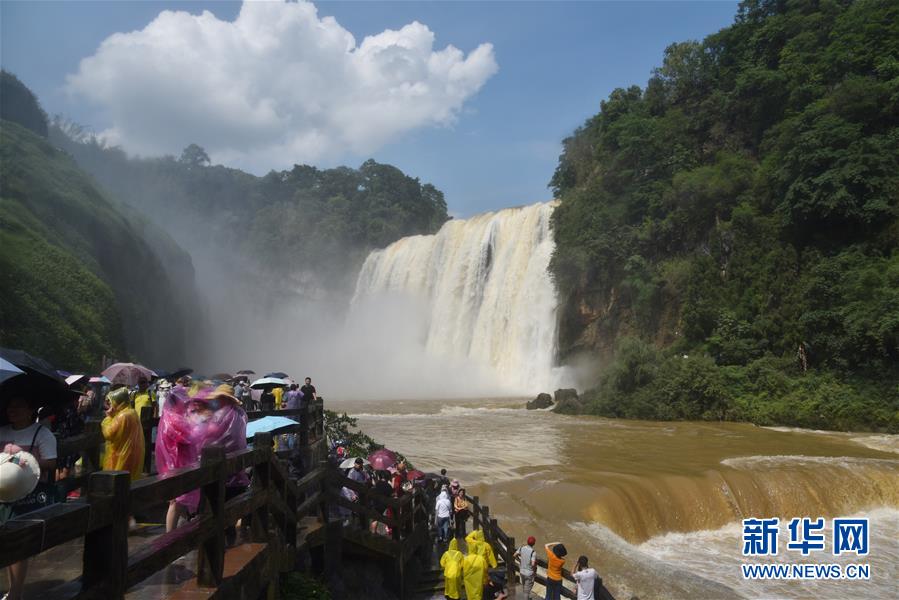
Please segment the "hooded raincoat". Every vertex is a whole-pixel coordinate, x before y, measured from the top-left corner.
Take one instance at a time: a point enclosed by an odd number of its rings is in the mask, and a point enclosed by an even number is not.
[[[195,436],[191,436],[192,428],[187,415],[190,399],[186,388],[180,385],[172,389],[164,406],[159,423],[155,451],[157,471],[162,476],[172,470],[197,465],[199,458],[199,443]],[[179,496],[176,500],[192,513],[196,512],[199,502],[199,490],[195,490]]]
[[[445,597],[456,600],[460,598],[462,583],[462,565],[464,557],[462,553],[458,550],[458,542],[454,537],[450,542],[447,550],[442,556],[440,560],[440,566],[444,569],[445,585]]]
[[[466,542],[468,545],[469,552],[475,552],[483,557],[488,569],[496,568],[498,564],[492,546],[486,541],[482,530],[475,530],[466,535]],[[484,577],[484,583],[485,585],[488,577],[487,569],[485,570]]]
[[[469,552],[464,558],[462,562],[462,571],[467,600],[482,600],[483,596],[484,581],[488,576],[488,572],[487,565],[483,557],[469,548]]]
[[[139,417],[129,403],[130,399],[126,388],[121,388],[106,395],[111,407],[110,414],[105,417],[101,423],[101,428],[106,444],[102,465],[103,470],[113,470],[130,471],[132,481],[141,477],[145,450],[144,436]]]

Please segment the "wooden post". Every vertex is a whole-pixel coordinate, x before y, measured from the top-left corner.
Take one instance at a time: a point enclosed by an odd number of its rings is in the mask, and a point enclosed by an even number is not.
[[[323,398],[319,397],[318,401],[316,403],[315,415],[316,419],[316,431],[317,439],[320,440],[324,438],[325,426],[323,404]]]
[[[148,423],[153,419],[153,408],[149,406],[142,407],[139,417],[141,421],[144,437],[144,445],[145,451],[143,472],[148,474],[151,473],[151,468],[154,452],[152,452],[153,447],[152,436],[152,424]]]
[[[272,455],[272,435],[268,432],[255,433],[254,440],[254,448],[261,450],[264,456],[264,460],[253,467],[253,473],[251,485],[254,494],[270,494],[270,462]],[[259,543],[268,543],[268,537],[269,517],[267,504],[253,512],[251,524],[251,541]]]
[[[213,523],[213,531],[199,546],[197,554],[197,569],[198,585],[206,587],[216,587],[222,582],[224,565],[225,541],[224,499],[226,474],[224,468],[225,452],[223,447],[217,445],[203,448],[201,456],[201,468],[212,470],[215,477],[214,481],[202,487],[202,514],[211,516]]]
[[[486,541],[490,542],[490,533],[489,528],[490,524],[489,507],[485,505],[481,507],[481,527]]]
[[[320,488],[321,492],[319,506],[321,522],[326,526],[329,522],[329,494],[332,493],[331,470],[330,465],[326,459],[320,462],[319,467],[325,470],[325,474],[321,481]]]
[[[109,525],[86,534],[84,543],[83,560],[83,590],[102,588],[102,597],[112,599],[124,599],[128,564],[128,537],[130,505],[130,473],[126,471],[103,471],[90,474],[88,489],[88,500],[112,497],[111,520]]]
[[[508,537],[509,544],[506,548],[506,557],[507,581],[510,587],[513,587],[515,583],[516,566],[514,560],[514,554],[517,550],[514,537]]]
[[[304,448],[309,445],[310,417],[310,403],[301,400],[300,405],[301,414],[300,417],[300,423],[299,442],[300,446]]]
[[[473,521],[472,530],[479,529],[480,527],[480,512],[479,497],[475,495],[472,499],[472,515]]]

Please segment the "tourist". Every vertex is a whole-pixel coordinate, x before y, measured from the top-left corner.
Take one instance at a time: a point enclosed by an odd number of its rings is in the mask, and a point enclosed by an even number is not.
[[[441,468],[440,473],[439,484],[441,489],[445,486],[449,486],[450,482],[447,476],[447,471],[445,468]]]
[[[102,470],[128,471],[132,481],[142,477],[145,451],[145,442],[141,423],[136,411],[130,405],[129,394],[126,388],[119,388],[108,393],[106,399],[107,405],[106,416],[101,423],[101,429],[106,445],[102,463]]]
[[[301,393],[298,384],[292,383],[289,387],[289,391],[287,392],[285,401],[284,408],[288,410],[295,410],[300,408]]]
[[[578,559],[572,575],[577,583],[577,600],[595,600],[594,591],[597,574],[593,568],[588,567],[588,560],[586,556],[582,555]]]
[[[236,452],[247,448],[246,433],[247,415],[234,393],[234,388],[227,384],[222,384],[214,389],[203,390],[192,401],[192,413],[191,418],[194,424],[194,435],[201,439],[200,448],[213,445],[221,446],[226,453]],[[246,491],[249,485],[249,478],[244,470],[240,470],[230,475],[225,485],[225,502]],[[234,546],[237,535],[235,526],[230,523],[226,529],[226,542],[228,546]]]
[[[462,564],[462,572],[465,591],[467,600],[482,600],[485,581],[488,575],[487,563],[482,555],[475,551],[469,546],[467,555],[464,558]]]
[[[558,542],[545,543],[545,548],[547,555],[547,579],[545,600],[561,600],[562,578],[562,568],[565,562],[564,558],[567,554],[567,550],[563,544]]]
[[[271,391],[272,395],[274,399],[274,410],[281,410],[283,402],[284,390],[281,386],[275,386]]]
[[[56,467],[57,450],[56,439],[48,428],[36,422],[37,411],[33,405],[31,391],[24,387],[6,383],[4,387],[4,395],[8,400],[6,406],[6,416],[10,424],[0,427],[0,449],[11,455],[21,451],[29,452],[38,462],[42,479],[34,490],[23,498],[15,502],[0,505],[0,526],[10,518],[36,510],[54,502],[53,486],[47,480]],[[24,560],[8,566],[9,589],[6,600],[19,600],[23,599],[25,580],[27,575],[28,561]]]
[[[364,462],[362,458],[357,457],[354,462],[353,467],[349,470],[348,477],[355,482],[362,484],[366,484],[368,480],[363,468],[364,466]]]
[[[181,378],[169,395],[159,422],[155,452],[155,458],[157,473],[163,476],[172,470],[195,465],[199,457],[198,447],[192,438],[187,415],[190,400],[185,383],[189,383],[189,379]],[[180,518],[189,516],[190,507],[196,508],[199,500],[199,491],[192,491],[170,501],[166,519],[166,532],[172,531],[177,525]]]
[[[458,550],[458,543],[456,539],[452,539],[449,544],[448,549],[442,555],[439,563],[443,570],[445,581],[444,590],[445,598],[449,600],[459,600],[462,586],[462,565],[464,558],[463,554]]]
[[[441,492],[436,501],[435,508],[436,523],[438,531],[438,539],[439,543],[444,543],[448,541],[450,537],[450,519],[452,515],[453,505],[450,499],[448,488],[444,487]]]
[[[463,491],[461,487],[460,483],[458,479],[453,479],[450,485],[449,490],[452,497],[458,497],[461,492]]]
[[[465,539],[470,551],[475,551],[481,555],[485,560],[486,565],[490,569],[496,568],[498,564],[494,551],[490,543],[486,541],[483,530],[478,529],[471,532]],[[487,583],[487,574],[485,571],[485,578],[482,585]]]
[[[306,377],[304,381],[304,385],[300,389],[302,402],[306,405],[318,399],[316,388],[312,385],[312,381],[310,377]]]
[[[466,524],[471,512],[471,505],[466,498],[464,487],[460,489],[459,493],[453,498],[453,503],[455,530],[455,536],[459,538],[466,538]]]
[[[149,382],[147,378],[141,377],[138,382],[138,389],[133,393],[132,404],[139,420],[142,416],[142,410],[145,406],[151,409],[151,417],[157,416],[155,404],[149,389]]]
[[[274,410],[275,402],[275,397],[272,388],[269,387],[264,390],[259,400],[261,411],[270,411]]]
[[[374,508],[380,515],[388,515],[388,507],[386,503],[382,498],[389,498],[392,494],[392,489],[389,480],[389,472],[385,470],[381,470],[376,473],[374,488],[375,493]],[[386,526],[379,521],[373,519],[370,529],[372,533],[388,533]]]
[[[534,536],[527,537],[527,544],[520,547],[514,554],[514,558],[519,560],[520,564],[519,572],[524,593],[524,598],[530,598],[530,594],[534,584],[536,569],[536,552],[534,548],[536,541]]]
[[[489,575],[488,580],[484,587],[483,594],[484,599],[495,600],[505,600],[508,596],[505,590],[505,577],[503,573],[497,573]]]

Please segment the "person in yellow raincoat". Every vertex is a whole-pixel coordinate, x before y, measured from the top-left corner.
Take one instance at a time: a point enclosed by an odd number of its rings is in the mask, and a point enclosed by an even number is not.
[[[102,462],[102,470],[122,470],[130,472],[132,480],[139,478],[142,473],[145,449],[143,432],[139,418],[135,410],[131,408],[129,394],[127,388],[120,388],[107,393],[107,404],[106,415],[101,424],[101,429],[106,442],[106,447]]]
[[[469,553],[463,558],[462,565],[462,573],[465,591],[467,600],[483,600],[484,582],[488,575],[487,563],[482,555],[469,546]]]
[[[447,550],[442,556],[440,560],[440,566],[444,569],[445,585],[445,595],[447,599],[459,600],[461,591],[463,554],[458,549],[458,542],[454,537],[450,542]]]
[[[482,530],[478,529],[471,532],[465,537],[469,552],[475,552],[483,557],[488,569],[492,569],[497,567],[497,562],[494,551],[491,545],[486,541]],[[484,584],[486,584],[488,577],[488,573],[485,568],[484,577]]]

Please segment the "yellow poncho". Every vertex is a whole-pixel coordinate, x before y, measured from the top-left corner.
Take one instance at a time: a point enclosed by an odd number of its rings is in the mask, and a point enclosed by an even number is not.
[[[462,571],[463,555],[458,549],[458,541],[454,538],[450,541],[448,549],[442,556],[440,560],[440,566],[444,569],[445,585],[445,597],[457,600],[460,598],[461,585],[462,581]]]
[[[127,390],[121,388],[110,393],[107,397],[113,409],[112,414],[104,418],[101,424],[102,433],[106,441],[106,447],[102,462],[102,470],[121,470],[130,471],[132,480],[141,477],[145,451],[144,437],[139,418],[135,410],[129,406]]]
[[[462,561],[462,571],[467,600],[482,600],[483,596],[484,581],[488,575],[487,565],[483,557],[479,554],[469,551]]]
[[[465,537],[469,553],[476,553],[483,557],[488,568],[496,568],[498,563],[491,545],[486,541],[482,530],[474,530]],[[485,568],[484,577],[484,584],[486,584],[488,577],[488,573]]]

